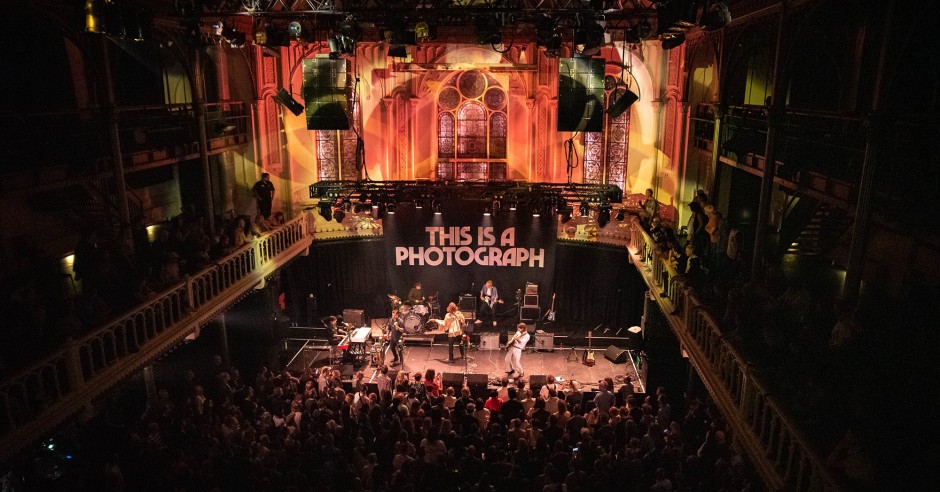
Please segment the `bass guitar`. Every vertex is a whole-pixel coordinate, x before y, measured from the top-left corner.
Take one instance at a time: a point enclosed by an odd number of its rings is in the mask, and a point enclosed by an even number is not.
[[[589,331],[588,336],[589,346],[584,355],[583,364],[587,366],[592,367],[596,364],[595,354],[592,348],[592,331]]]

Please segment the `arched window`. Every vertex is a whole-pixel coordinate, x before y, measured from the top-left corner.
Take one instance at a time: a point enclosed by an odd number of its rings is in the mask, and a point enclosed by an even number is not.
[[[438,155],[437,178],[442,179],[471,180],[506,180],[507,133],[506,94],[500,85],[490,74],[476,70],[457,73],[450,78],[438,95]]]
[[[584,182],[595,184],[612,184],[624,189],[628,155],[630,111],[628,110],[616,118],[605,117],[604,132],[584,132],[585,151],[584,162]],[[625,92],[625,88],[619,78],[609,75],[605,79],[605,107],[607,107]]]

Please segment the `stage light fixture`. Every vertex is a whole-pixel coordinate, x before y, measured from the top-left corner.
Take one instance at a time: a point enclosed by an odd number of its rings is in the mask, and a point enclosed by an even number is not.
[[[379,203],[373,207],[376,211],[376,216],[379,220],[385,217],[387,210],[386,205],[383,203]]]
[[[293,21],[288,24],[288,31],[291,37],[295,38],[299,38],[303,30],[301,23],[297,21]]]
[[[613,119],[616,119],[629,109],[631,105],[639,99],[639,96],[628,88],[623,88],[623,92],[617,98],[610,106],[607,110],[607,114]]]
[[[319,212],[322,217],[327,221],[333,220],[332,205],[329,201],[324,201],[319,204]]]
[[[435,215],[441,215],[441,204],[438,202],[436,202],[432,204],[432,208]]]
[[[632,26],[628,26],[624,31],[624,39],[626,43],[637,44],[641,42],[642,40],[637,31],[636,27]]]
[[[705,6],[701,20],[702,30],[708,32],[719,30],[731,23],[731,14],[728,5],[724,2],[718,2]]]
[[[561,219],[562,224],[568,223],[572,218],[573,211],[573,207],[569,206],[565,206],[559,209],[559,215]]]
[[[491,207],[487,205],[488,206],[484,206],[483,211],[483,216],[487,216],[487,217],[492,215],[491,212]]]
[[[616,220],[620,222],[622,222],[624,220],[625,216],[625,212],[623,208],[622,208],[620,209],[619,209],[617,214],[616,215]]]
[[[605,32],[605,27],[600,23],[592,19],[586,18],[579,19],[579,27],[575,32],[575,44],[579,55],[586,56],[592,56],[598,53],[601,47],[609,43],[609,34]]]
[[[601,228],[605,227],[610,221],[611,215],[611,208],[610,204],[603,204],[599,206],[597,219],[598,225]]]
[[[582,217],[588,217],[590,212],[590,204],[586,201],[582,201],[579,207],[579,215]]]
[[[649,21],[645,17],[638,22],[636,26],[636,32],[640,39],[645,39],[649,38],[652,32],[652,26]]]
[[[346,214],[342,209],[337,209],[333,211],[333,217],[337,223],[341,223],[344,219]]]
[[[389,214],[394,215],[396,210],[396,203],[394,202],[388,202],[386,205],[386,212]]]
[[[667,32],[661,36],[662,46],[663,50],[670,50],[675,48],[683,44],[686,38],[685,32]]]

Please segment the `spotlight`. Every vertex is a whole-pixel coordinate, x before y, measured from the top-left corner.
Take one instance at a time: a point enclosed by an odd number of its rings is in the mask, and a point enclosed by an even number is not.
[[[491,207],[489,206],[484,206],[483,211],[483,216],[487,216],[487,217],[492,215],[491,212]]]
[[[386,205],[386,210],[388,214],[393,215],[395,214],[396,207],[396,203],[392,202],[388,202]]]
[[[628,26],[624,31],[624,38],[625,42],[632,44],[636,44],[641,43],[642,39],[638,33],[636,27],[632,26]]]
[[[719,30],[731,23],[731,13],[726,3],[722,2],[718,2],[707,6],[701,18],[701,23],[703,31],[709,32]]]
[[[416,209],[423,209],[423,200],[419,199],[416,199],[415,201],[415,205],[414,205]]]
[[[291,37],[295,38],[299,38],[302,32],[302,28],[301,24],[297,21],[292,21],[288,26],[288,31]]]
[[[383,203],[379,203],[373,206],[374,209],[376,209],[376,215],[378,219],[382,219],[386,215],[387,209],[385,204]]]
[[[341,223],[344,219],[346,214],[342,209],[338,209],[333,211],[333,217],[336,221],[337,223]]]
[[[569,206],[566,206],[559,208],[559,214],[561,218],[561,222],[564,224],[568,223],[572,219],[573,207]]]
[[[426,21],[421,21],[415,24],[415,35],[416,41],[420,41],[425,42],[436,38],[435,30],[433,26],[430,26]]]
[[[661,36],[662,44],[662,48],[665,50],[670,50],[675,48],[683,44],[686,38],[685,33],[681,32],[667,32]]]
[[[324,201],[319,204],[319,213],[325,220],[329,221],[333,219],[332,204],[329,202]]]
[[[639,96],[627,88],[624,89],[617,98],[610,106],[607,110],[608,115],[613,119],[617,118],[627,111],[631,105],[639,99]]]
[[[616,215],[616,220],[621,222],[624,220],[625,216],[625,212],[623,208],[619,209],[617,214]]]
[[[441,215],[441,204],[438,202],[436,202],[432,204],[432,209],[435,215]]]
[[[518,203],[515,201],[511,201],[509,204],[509,209],[510,211],[514,211],[517,209]]]
[[[592,56],[598,53],[601,47],[609,43],[609,34],[605,33],[605,26],[592,19],[586,18],[579,20],[579,27],[575,33],[575,43],[578,53],[584,56]]]
[[[599,227],[602,228],[606,226],[610,222],[611,214],[611,206],[608,204],[603,204],[599,206],[597,222]]]
[[[636,26],[636,32],[640,39],[645,39],[649,38],[652,32],[652,27],[649,21],[645,17],[638,22]]]
[[[582,217],[588,217],[590,210],[590,204],[586,201],[582,201],[579,207],[579,215]]]

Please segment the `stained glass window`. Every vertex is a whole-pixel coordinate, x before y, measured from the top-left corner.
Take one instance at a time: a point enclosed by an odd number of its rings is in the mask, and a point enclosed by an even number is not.
[[[507,155],[507,119],[506,115],[507,97],[499,82],[491,75],[483,71],[472,70],[457,73],[446,82],[438,97],[438,157],[443,160],[437,165],[437,177],[441,179],[485,180],[503,180],[506,176],[505,159]]]
[[[605,128],[603,132],[584,132],[585,153],[584,162],[584,182],[595,184],[612,184],[624,188],[627,165],[629,136],[629,122],[630,112],[629,109],[616,118],[605,117]],[[605,78],[605,100],[607,107],[625,92],[624,87],[617,78],[609,75]]]

